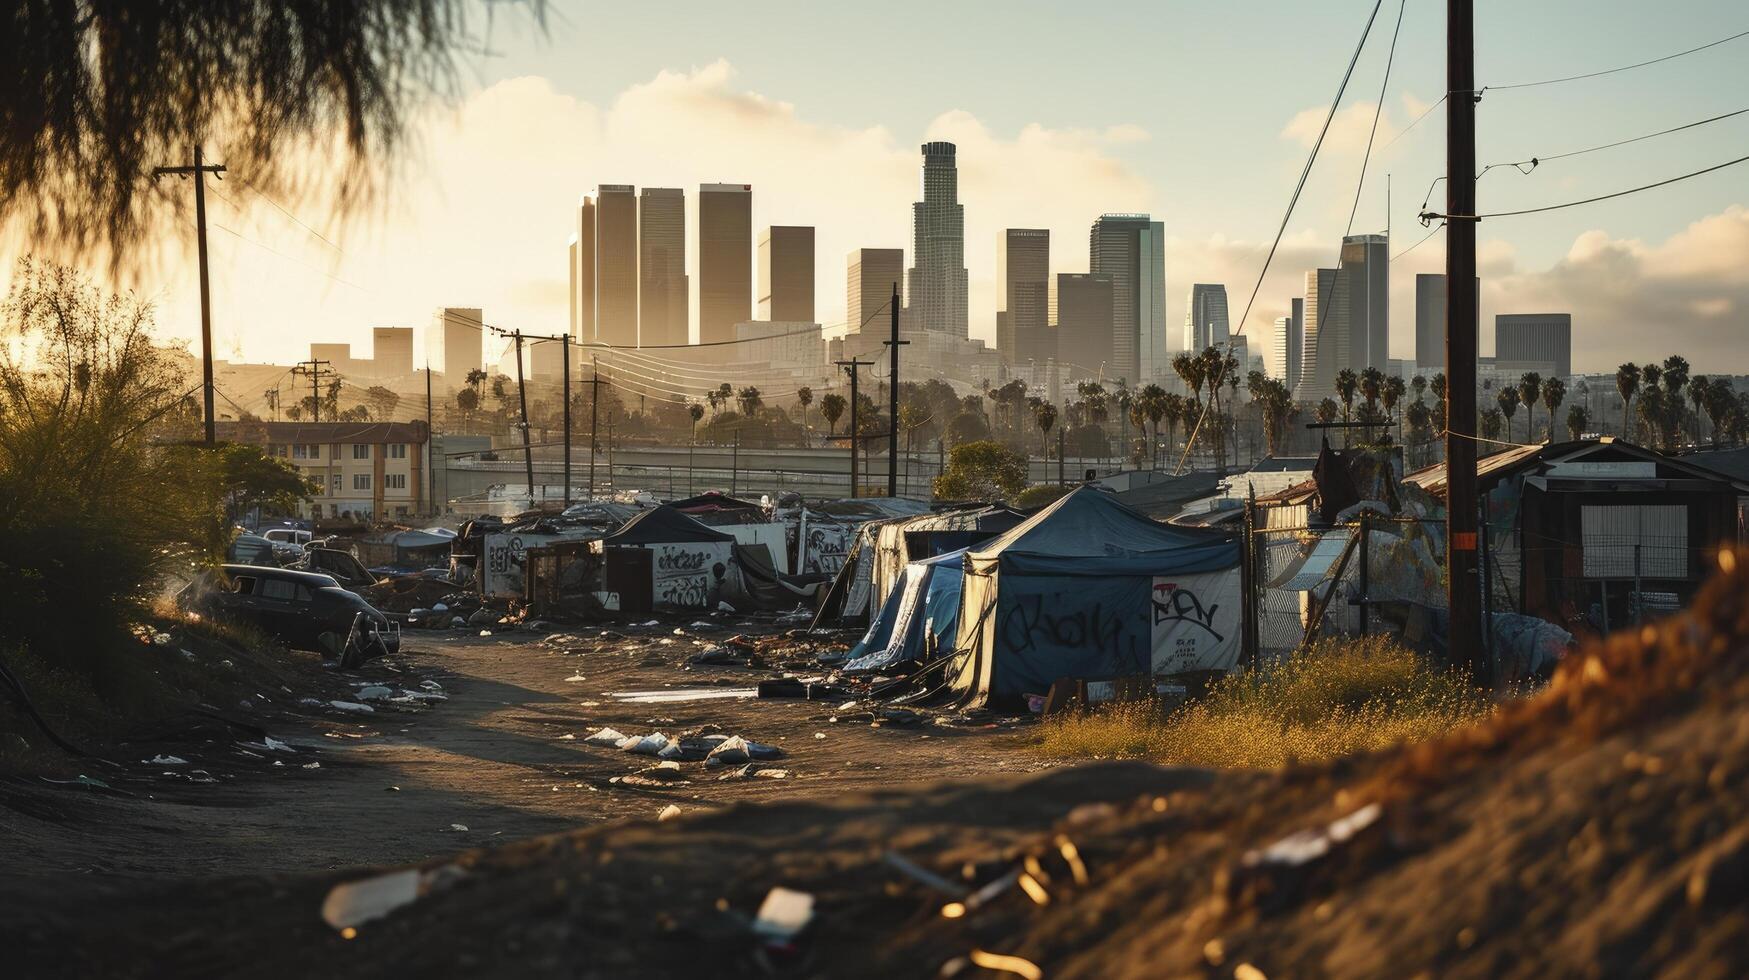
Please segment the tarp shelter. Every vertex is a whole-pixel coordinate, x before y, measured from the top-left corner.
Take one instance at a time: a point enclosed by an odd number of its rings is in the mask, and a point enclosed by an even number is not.
[[[800,605],[811,607],[815,604],[819,591],[829,583],[831,577],[821,574],[791,576],[782,572],[771,564],[766,546],[736,544],[732,550],[732,556],[716,597],[740,612],[757,610],[770,611],[789,611]]]
[[[1086,486],[1070,493],[1005,534],[967,552],[955,661],[949,668],[950,687],[971,705],[1045,691],[1059,678],[1096,679],[1228,670],[1235,664],[1240,646],[1240,543],[1224,534],[1157,523],[1120,504],[1108,492]]]
[[[735,539],[730,535],[704,525],[671,507],[661,506],[638,515],[615,532],[591,543],[591,550],[603,557],[604,592],[617,593],[618,609],[636,611],[655,606],[705,608],[711,606],[729,566]]]
[[[960,608],[965,549],[908,564],[901,585],[890,595],[863,638],[850,652],[845,671],[885,670],[900,664],[923,660],[931,647],[941,650],[949,649],[954,641]]]
[[[942,511],[878,523],[871,537],[870,610],[879,609],[896,588],[909,563],[977,545],[1017,526],[1027,519],[1025,515],[1003,506],[991,505]]]

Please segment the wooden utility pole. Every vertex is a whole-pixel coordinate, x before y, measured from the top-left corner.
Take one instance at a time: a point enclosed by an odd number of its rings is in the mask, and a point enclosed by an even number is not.
[[[1473,0],[1448,0],[1447,127],[1446,181],[1447,187],[1446,312],[1447,417],[1446,422],[1448,607],[1450,611],[1449,650],[1454,664],[1469,660],[1474,681],[1485,686],[1493,683],[1480,632],[1480,598],[1477,561],[1477,447],[1475,442],[1478,317],[1476,286],[1475,109]]]
[[[204,176],[211,172],[217,180],[226,168],[221,164],[204,164],[201,146],[196,144],[193,151],[193,166],[156,167],[153,172],[154,179],[167,175],[190,176],[194,178],[202,333],[204,421],[204,438],[207,445],[215,443],[215,411],[209,279],[205,212],[204,207]]]
[[[531,336],[518,331],[506,331],[500,328],[486,325],[499,335],[511,337],[514,342],[521,430],[525,461],[525,475],[527,482],[529,509],[537,507],[536,501],[529,419],[527,405],[523,352],[524,340]]]
[[[592,355],[592,369],[590,382],[592,395],[591,414],[591,433],[589,471],[589,499],[591,503],[595,498],[595,461],[597,450],[597,438],[599,411],[600,383],[598,355]]]
[[[297,363],[292,369],[292,373],[307,376],[312,387],[312,421],[320,421],[320,410],[321,400],[320,383],[324,375],[333,373],[327,369],[332,363],[327,360],[313,359]]]
[[[569,333],[560,335],[563,356],[562,369],[562,411],[564,444],[563,449],[563,506],[567,509],[572,505],[572,422],[570,398],[570,374]]]
[[[857,497],[859,490],[859,470],[857,452],[858,397],[859,385],[859,368],[863,366],[872,366],[872,361],[866,362],[854,359],[834,362],[838,366],[847,368],[851,378],[850,419],[849,435],[851,454],[851,466],[850,470],[851,484],[851,498]]]
[[[427,480],[429,488],[428,500],[432,515],[435,516],[441,513],[436,503],[436,488],[437,484],[435,462],[436,458],[433,421],[434,417],[433,386],[432,373],[427,362],[425,369],[425,380],[427,403]]]
[[[898,283],[894,282],[889,304],[891,337],[883,343],[890,349],[889,408],[889,466],[887,494],[890,499],[897,496],[899,393],[899,348],[910,342],[900,340],[900,299]]]

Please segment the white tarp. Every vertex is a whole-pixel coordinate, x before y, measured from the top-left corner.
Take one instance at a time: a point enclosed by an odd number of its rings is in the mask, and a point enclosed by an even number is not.
[[[1240,574],[1235,568],[1205,573],[1154,577],[1151,596],[1152,666],[1154,675],[1175,674],[1191,671],[1230,671],[1236,664],[1240,646]]]

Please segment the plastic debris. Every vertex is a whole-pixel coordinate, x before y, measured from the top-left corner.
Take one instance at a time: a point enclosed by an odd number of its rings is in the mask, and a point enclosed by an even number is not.
[[[664,822],[679,817],[682,811],[680,807],[673,804],[669,804],[660,811],[657,816],[658,822]]]
[[[171,755],[160,754],[145,762],[154,765],[187,765],[188,763],[186,759]]]
[[[641,737],[631,737],[620,745],[622,750],[636,754],[649,755],[658,755],[669,743],[669,739],[665,734],[658,732]]]
[[[977,949],[970,951],[969,957],[972,963],[985,969],[1017,975],[1028,980],[1042,980],[1043,972],[1037,965],[1026,959],[1016,956],[993,953]]]
[[[618,748],[628,736],[611,727],[605,727],[583,739],[586,744],[599,747]]]
[[[363,701],[375,701],[386,700],[394,695],[393,689],[384,685],[368,685],[360,688],[355,695]]]
[[[355,702],[336,700],[332,700],[327,703],[332,707],[338,710],[355,713],[374,713],[374,708],[366,704]]]
[[[761,905],[752,924],[753,932],[768,942],[789,944],[807,928],[813,919],[815,899],[812,894],[775,886],[767,895]]]
[[[453,864],[427,870],[411,869],[396,871],[366,879],[339,884],[330,889],[322,905],[322,918],[331,927],[347,938],[353,938],[359,925],[381,918],[402,907],[443,888],[466,875],[464,870]]]
[[[1383,810],[1379,804],[1371,803],[1333,822],[1321,830],[1304,830],[1293,833],[1258,851],[1248,852],[1242,862],[1249,867],[1268,865],[1300,866],[1324,856],[1330,852],[1334,846],[1345,842],[1377,821]]]
[[[459,823],[451,823],[450,830],[458,832],[466,832],[470,829],[466,825]]]

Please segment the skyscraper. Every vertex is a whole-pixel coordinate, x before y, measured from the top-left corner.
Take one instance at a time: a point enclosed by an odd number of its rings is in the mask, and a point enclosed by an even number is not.
[[[1333,351],[1334,341],[1328,336],[1346,328],[1347,304],[1344,292],[1336,288],[1340,277],[1337,269],[1320,268],[1306,273],[1302,325],[1302,357],[1296,391],[1296,399],[1312,401],[1335,395],[1334,377],[1342,365]]]
[[[1184,350],[1199,352],[1211,346],[1227,344],[1230,340],[1227,294],[1223,284],[1192,284],[1187,304],[1183,338]]]
[[[765,321],[796,322],[815,322],[815,229],[811,226],[770,226],[760,236],[758,244],[758,319]]]
[[[1571,377],[1571,344],[1572,332],[1571,313],[1545,313],[1541,314],[1500,314],[1496,316],[1495,365],[1512,364],[1514,370],[1536,370],[1563,378]]]
[[[752,268],[751,184],[701,184],[699,195],[699,342],[703,344],[735,340],[735,324],[749,320],[752,309]]]
[[[1292,301],[1291,315],[1275,319],[1274,349],[1265,369],[1267,375],[1282,380],[1291,390],[1299,383],[1301,362],[1304,346],[1303,332],[1304,300],[1296,297]]]
[[[1380,233],[1344,237],[1340,263],[1349,297],[1349,346],[1346,364],[1358,373],[1366,367],[1386,368],[1389,357],[1389,315],[1388,238]]]
[[[1095,221],[1090,232],[1090,273],[1110,276],[1113,285],[1113,322],[1110,358],[1106,376],[1126,379],[1137,386],[1165,378],[1171,372],[1165,321],[1165,283],[1163,253],[1163,225],[1146,214],[1105,214]]]
[[[1445,333],[1447,306],[1445,279],[1443,274],[1417,274],[1415,281],[1416,294],[1415,357],[1417,369],[1421,371],[1440,370],[1445,366]]]
[[[998,285],[997,348],[1003,363],[1010,365],[1042,364],[1059,355],[1057,346],[1050,337],[1048,320],[1050,239],[1048,229],[1006,229],[998,245],[997,281]]]
[[[886,322],[875,314],[883,309],[893,294],[894,287],[902,282],[904,258],[903,249],[862,248],[851,251],[847,256],[846,297],[847,333],[858,333],[862,331],[887,332]]]
[[[597,266],[598,245],[597,240],[597,207],[594,199],[586,195],[580,201],[571,272],[573,317],[571,330],[573,338],[580,342],[592,342],[596,340],[598,271]]]
[[[957,200],[956,146],[949,142],[923,143],[922,200],[913,204],[913,266],[910,271],[906,297],[913,324],[924,331],[943,333],[962,339],[969,337],[967,294],[967,274],[964,264],[963,206]]]
[[[373,347],[371,371],[374,377],[386,379],[407,376],[413,374],[413,330],[409,327],[376,327],[372,329]]]
[[[1112,276],[1103,274],[1058,273],[1057,278],[1057,319],[1054,339],[1059,358],[1077,365],[1084,364],[1091,366],[1096,374],[1104,366],[1103,376],[1108,380],[1123,376],[1111,369],[1114,295]]]
[[[609,345],[631,347],[638,344],[638,294],[637,199],[633,185],[599,185],[596,203],[596,340]]]
[[[426,334],[426,357],[431,371],[442,376],[447,387],[457,389],[465,385],[467,372],[483,367],[483,311],[479,308],[444,308],[436,310],[430,331]]]
[[[676,188],[646,188],[641,191],[639,221],[639,346],[665,346],[684,345],[689,342],[689,280],[685,270],[685,211],[683,190]]]

